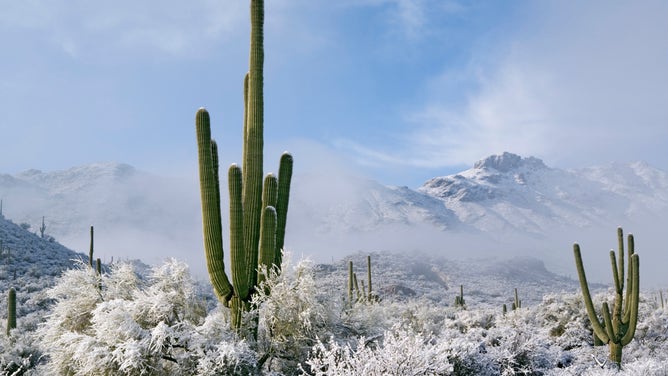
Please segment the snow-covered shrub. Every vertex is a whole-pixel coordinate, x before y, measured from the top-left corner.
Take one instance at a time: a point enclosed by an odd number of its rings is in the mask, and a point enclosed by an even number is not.
[[[190,340],[190,347],[192,354],[193,370],[192,374],[204,376],[249,375],[260,374],[258,363],[258,358],[255,353],[245,341],[239,339],[229,329],[229,313],[221,309],[216,309],[209,314],[201,325],[195,328]]]
[[[447,348],[432,338],[400,327],[396,327],[384,333],[382,341],[378,343],[361,336],[355,345],[346,344],[340,345],[333,338],[328,346],[319,341],[314,348],[312,357],[306,361],[306,367],[302,367],[303,375],[326,376],[377,376],[394,375],[398,376],[409,375],[446,375],[451,373],[453,368],[448,359]]]
[[[0,375],[28,375],[35,374],[34,369],[40,362],[42,358],[42,354],[34,340],[33,336],[28,332],[19,327],[11,331],[11,336],[5,336],[4,333],[0,334]]]
[[[39,331],[41,343],[50,361],[44,372],[55,374],[94,375],[167,375],[204,374],[248,374],[256,365],[254,354],[242,343],[238,343],[228,331],[211,326],[211,319],[207,320],[205,310],[194,294],[194,283],[185,264],[172,260],[153,268],[148,276],[139,276],[129,264],[115,264],[108,274],[99,275],[91,268],[84,264],[66,272],[47,294],[56,301],[53,310]],[[217,315],[213,320],[222,321]]]
[[[311,348],[319,339],[331,335],[330,329],[334,320],[332,307],[325,305],[326,296],[317,290],[312,264],[306,260],[302,260],[295,265],[291,265],[290,254],[286,253],[283,258],[281,272],[260,270],[267,277],[253,298],[252,305],[257,308],[250,313],[258,316],[258,330],[257,351],[261,353],[265,368],[272,371],[279,371],[286,374],[296,372],[299,363],[306,359]]]

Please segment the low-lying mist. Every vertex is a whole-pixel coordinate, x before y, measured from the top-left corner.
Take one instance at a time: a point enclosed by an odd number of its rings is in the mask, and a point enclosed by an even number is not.
[[[609,249],[617,249],[616,225],[604,228],[556,227],[546,235],[526,234],[510,230],[491,233],[477,230],[452,218],[452,223],[440,221],[437,226],[424,214],[426,210],[410,201],[402,201],[402,190],[390,189],[353,173],[343,164],[333,162],[324,168],[296,171],[291,194],[285,246],[296,258],[307,257],[319,263],[336,261],[351,253],[383,251],[419,255],[426,252],[449,259],[489,258],[502,260],[518,256],[531,256],[544,261],[547,268],[560,275],[577,278],[572,249],[574,241],[581,245],[586,272],[591,282],[611,283]],[[88,186],[70,181],[67,187],[33,187],[0,192],[4,199],[4,216],[18,223],[27,222],[32,225],[31,231],[36,232],[44,214],[47,227],[46,232],[68,247],[87,255],[89,247],[89,225],[95,225],[95,255],[107,263],[118,259],[139,259],[151,265],[173,257],[187,262],[198,278],[207,279],[203,247],[198,182],[196,178],[163,178],[133,170],[125,176],[88,182]],[[663,249],[661,217],[627,223],[620,217],[618,225],[635,235],[636,250],[641,259],[641,282],[643,287],[655,287],[668,285],[668,276],[663,269],[668,263],[668,254]],[[222,197],[223,229],[228,229],[227,190],[223,188]],[[223,233],[226,262],[229,268],[229,232]],[[221,188],[228,184],[221,180]]]

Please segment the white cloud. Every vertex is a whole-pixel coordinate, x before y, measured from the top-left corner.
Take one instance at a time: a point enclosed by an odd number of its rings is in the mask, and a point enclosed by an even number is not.
[[[70,55],[75,56],[104,53],[110,55],[129,50],[136,52],[146,48],[148,52],[158,52],[181,56],[195,52],[212,40],[223,38],[228,34],[235,34],[241,23],[246,22],[247,5],[237,1],[216,1],[212,0],[193,2],[163,1],[134,1],[122,0],[111,2],[100,2],[93,4],[83,0],[47,2],[31,1],[14,2],[3,6],[3,11],[0,15],[0,28],[25,32],[36,32]]]
[[[374,145],[358,146],[362,159],[385,154],[416,166],[431,167],[466,164],[490,154],[506,150],[568,164],[583,160],[596,161],[648,159],[652,162],[668,166],[668,159],[659,151],[668,148],[668,78],[668,50],[665,43],[668,27],[662,15],[668,14],[668,2],[600,3],[574,4],[565,2],[542,3],[535,5],[530,19],[517,26],[517,33],[496,42],[500,44],[493,53],[480,48],[471,52],[471,65],[463,71],[470,83],[468,97],[461,103],[448,103],[448,95],[435,90],[423,105],[406,113],[405,120],[411,127],[407,132],[405,145],[398,150],[386,151],[373,150]],[[452,84],[453,75],[460,74],[461,67],[445,67],[442,75],[434,78],[429,88]]]

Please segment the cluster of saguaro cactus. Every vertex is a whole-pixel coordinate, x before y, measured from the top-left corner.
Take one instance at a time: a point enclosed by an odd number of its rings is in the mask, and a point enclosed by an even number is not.
[[[620,366],[622,358],[622,348],[632,341],[635,333],[638,315],[639,289],[639,257],[635,252],[633,235],[629,233],[627,250],[628,260],[628,272],[626,276],[626,290],[624,294],[624,265],[624,240],[622,228],[618,228],[618,256],[616,260],[614,249],[610,251],[610,258],[614,284],[615,298],[612,313],[607,302],[602,303],[602,312],[603,322],[600,321],[594,308],[585,273],[579,245],[575,243],[573,247],[578,274],[587,314],[591,322],[594,334],[595,344],[607,344],[609,349],[609,359]]]
[[[349,261],[348,266],[348,300],[351,308],[355,302],[362,301],[372,302],[378,300],[377,296],[373,294],[372,286],[371,267],[371,256],[367,256],[367,286],[365,286],[363,280],[359,281],[356,274],[353,270],[353,260]]]
[[[196,114],[196,126],[205,253],[209,275],[217,298],[232,309],[232,326],[237,329],[242,328],[241,314],[250,308],[251,296],[262,281],[263,275],[258,273],[258,269],[280,268],[283,247],[293,161],[292,156],[286,152],[281,156],[278,177],[270,174],[263,179],[263,65],[264,58],[263,39],[264,5],[263,0],[251,0],[251,28],[250,67],[244,82],[243,169],[235,164],[228,169],[228,179],[230,202],[230,242],[231,282],[225,271],[222,233],[217,145],[211,138],[209,113],[202,107]]]
[[[16,293],[14,288],[10,288],[8,294],[8,306],[7,327],[6,332],[8,336],[11,330],[16,328],[17,324],[16,319]]]

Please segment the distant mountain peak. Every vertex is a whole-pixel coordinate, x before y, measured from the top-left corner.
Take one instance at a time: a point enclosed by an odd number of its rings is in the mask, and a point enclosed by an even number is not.
[[[500,155],[492,155],[484,159],[479,161],[474,164],[474,169],[482,170],[483,169],[493,169],[500,172],[507,172],[518,169],[522,167],[528,167],[538,169],[547,168],[547,167],[542,160],[534,157],[522,157],[516,154],[504,152]]]

